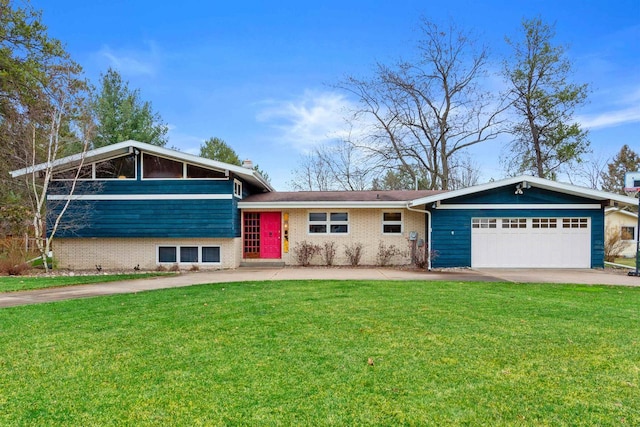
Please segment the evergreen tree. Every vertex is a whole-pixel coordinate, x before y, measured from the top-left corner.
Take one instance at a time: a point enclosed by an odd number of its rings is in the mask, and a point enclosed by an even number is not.
[[[96,134],[92,141],[93,148],[97,148],[128,140],[134,140],[160,146],[166,146],[168,128],[158,113],[153,111],[150,102],[141,100],[139,90],[131,90],[118,72],[110,68],[101,78],[101,89],[93,101],[93,106],[96,123]]]
[[[624,145],[619,152],[607,165],[605,171],[601,173],[602,183],[602,190],[620,194],[626,194],[623,190],[624,186],[624,179],[625,173],[639,171],[640,169],[640,155],[636,153],[627,145]]]

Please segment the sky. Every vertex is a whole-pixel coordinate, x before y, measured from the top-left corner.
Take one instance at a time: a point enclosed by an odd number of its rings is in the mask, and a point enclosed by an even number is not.
[[[590,84],[589,103],[577,110],[575,118],[589,131],[592,153],[588,156],[600,161],[613,157],[625,143],[640,153],[640,0],[449,0],[445,2],[429,0],[253,1],[43,0],[31,0],[33,8],[40,10],[49,35],[62,41],[75,61],[83,66],[86,77],[95,85],[110,66],[120,72],[131,89],[139,89],[142,100],[149,101],[169,127],[169,146],[196,155],[202,142],[214,136],[223,139],[244,159],[250,159],[267,172],[276,190],[287,191],[299,160],[317,145],[329,142],[347,129],[345,118],[358,102],[334,86],[347,76],[371,77],[376,63],[392,64],[415,55],[420,16],[442,25],[453,21],[460,28],[473,32],[490,50],[489,72],[497,72],[509,51],[504,37],[518,37],[522,20],[538,17],[556,26],[556,43],[567,46],[567,56],[574,66],[573,82]],[[480,183],[507,176],[499,160],[509,139],[503,138],[474,146],[470,154],[481,171]]]

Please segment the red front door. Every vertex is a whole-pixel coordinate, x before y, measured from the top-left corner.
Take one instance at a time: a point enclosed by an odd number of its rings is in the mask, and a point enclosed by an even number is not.
[[[260,215],[260,258],[281,258],[281,216],[280,212],[262,212]]]

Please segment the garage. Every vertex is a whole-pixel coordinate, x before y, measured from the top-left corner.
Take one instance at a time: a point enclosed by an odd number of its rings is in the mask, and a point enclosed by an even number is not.
[[[591,223],[589,217],[565,217],[553,218],[543,217],[537,218],[471,218],[471,267],[476,268],[591,268]]]

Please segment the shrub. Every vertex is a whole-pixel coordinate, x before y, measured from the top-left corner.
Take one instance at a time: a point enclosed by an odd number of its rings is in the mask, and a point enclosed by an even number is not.
[[[313,257],[322,251],[322,247],[318,245],[305,241],[297,242],[293,249],[294,255],[299,265],[305,266],[309,266]]]
[[[379,266],[388,266],[393,257],[405,255],[403,251],[394,245],[385,246],[384,242],[380,241],[378,249],[378,252],[376,256],[376,264]]]
[[[156,271],[161,272],[166,272],[167,270],[167,268],[163,265],[159,265],[156,267]]]
[[[345,245],[345,254],[351,266],[356,266],[360,264],[361,258],[363,254],[363,243],[354,243],[349,246]]]
[[[198,265],[196,264],[192,264],[189,270],[190,271],[199,271],[200,269]]]
[[[331,267],[334,263],[336,252],[336,247],[335,242],[331,241],[332,242],[325,242],[323,246],[323,250],[322,254],[326,265]]]
[[[31,268],[25,261],[27,255],[25,250],[20,241],[9,239],[4,242],[0,256],[0,274],[14,276],[23,274]]]
[[[438,256],[438,252],[433,250],[429,251],[427,245],[422,246],[417,248],[414,253],[413,262],[417,268],[424,269],[429,267],[429,260],[428,253],[432,262]]]
[[[176,263],[175,263],[169,268],[169,272],[170,271],[174,272],[179,271],[179,265]]]
[[[623,235],[621,229],[611,226],[607,226],[605,231],[604,252],[604,260],[608,262],[614,262],[616,258],[618,258],[626,248],[628,244],[625,240],[631,239],[632,237],[627,235]]]

